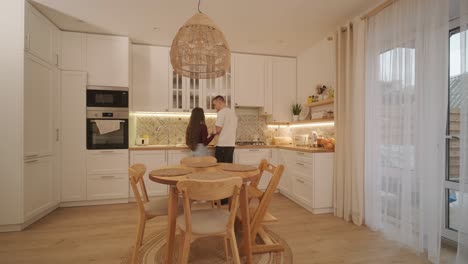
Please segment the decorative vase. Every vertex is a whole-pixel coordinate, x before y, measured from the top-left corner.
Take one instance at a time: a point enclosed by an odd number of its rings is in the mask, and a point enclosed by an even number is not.
[[[293,121],[298,121],[299,117],[299,115],[293,115]]]

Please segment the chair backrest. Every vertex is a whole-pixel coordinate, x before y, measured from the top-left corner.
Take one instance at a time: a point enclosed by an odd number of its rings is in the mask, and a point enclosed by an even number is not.
[[[183,158],[180,162],[180,164],[185,165],[185,164],[201,162],[217,162],[217,160],[215,157],[209,156],[203,156],[199,157],[187,157]]]
[[[139,208],[140,212],[144,213],[144,206],[143,204],[149,201],[144,180],[143,178],[146,172],[146,166],[142,164],[134,164],[128,169],[129,175],[129,179],[135,198],[136,201]]]
[[[256,237],[260,225],[267,211],[273,197],[273,195],[280,181],[282,175],[284,171],[284,166],[282,165],[274,166],[270,164],[265,160],[262,160],[260,164],[261,170],[262,172],[265,171],[272,173],[272,176],[270,180],[266,189],[263,194],[260,198],[260,201],[251,220],[252,232],[253,237]]]
[[[269,165],[266,159],[262,159],[258,167],[259,171],[260,171],[259,176],[255,178],[255,179],[250,182],[250,186],[257,187],[265,170],[268,169],[268,165]],[[271,172],[270,170],[269,172]]]
[[[229,221],[228,220],[227,226],[231,228],[233,227],[238,206],[239,195],[243,180],[239,177],[232,177],[218,180],[191,180],[191,179],[179,181],[177,184],[177,188],[182,194],[184,198],[184,203],[183,203],[186,227],[189,232],[191,231],[191,211],[190,200],[219,200],[225,198],[231,197],[231,205]]]

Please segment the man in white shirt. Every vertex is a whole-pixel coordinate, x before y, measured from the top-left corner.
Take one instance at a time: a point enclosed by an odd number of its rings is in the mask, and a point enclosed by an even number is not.
[[[225,100],[223,96],[218,95],[214,98],[212,102],[217,112],[217,119],[215,124],[216,128],[215,133],[219,135],[218,139],[217,144],[215,151],[215,156],[218,162],[233,163],[233,155],[235,146],[237,125],[237,117],[234,111],[226,106]]]

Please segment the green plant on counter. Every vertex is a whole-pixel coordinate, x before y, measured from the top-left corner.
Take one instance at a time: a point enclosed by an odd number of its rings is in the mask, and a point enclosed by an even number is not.
[[[296,104],[298,103],[292,105],[292,109],[293,115],[299,115],[302,110],[302,108],[303,108],[301,104]]]

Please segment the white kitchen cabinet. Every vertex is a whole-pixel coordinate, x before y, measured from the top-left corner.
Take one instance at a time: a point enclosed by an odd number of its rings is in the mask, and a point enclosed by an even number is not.
[[[63,70],[76,71],[86,71],[86,34],[84,33],[62,31],[60,40],[61,48],[61,54],[60,59],[59,68]]]
[[[245,54],[233,54],[235,62],[234,79],[235,77],[234,88],[236,92],[235,97],[235,106],[244,107],[264,107],[264,98],[266,63],[266,56]]]
[[[42,156],[53,155],[53,142],[55,138],[56,131],[54,131],[53,122],[53,106],[54,92],[54,87],[57,77],[53,67],[47,63],[29,54],[25,54],[24,73],[24,152],[25,158],[32,158]]]
[[[128,173],[128,150],[123,149],[121,150],[87,150],[87,162],[86,160],[87,168],[87,174],[109,174]]]
[[[286,193],[284,194],[292,195],[293,191],[293,174],[292,169],[289,165],[293,163],[295,159],[293,151],[286,150],[282,149],[277,149],[278,153],[277,162],[278,164],[282,164],[286,167],[281,178],[278,188],[279,189],[281,193]]]
[[[291,121],[292,117],[292,112],[291,108],[292,104],[296,102],[296,58],[272,57],[271,60],[271,87],[273,104],[272,107],[272,121]]]
[[[182,150],[168,150],[167,153],[167,165],[169,166],[176,165],[180,165],[180,160],[184,159],[183,158],[192,156],[192,153],[190,149],[184,149]]]
[[[286,169],[279,185],[280,192],[310,211],[316,214],[333,212],[333,206],[332,202],[333,196],[333,165],[334,153],[311,153],[289,150],[280,149],[279,152],[280,159],[284,162]]]
[[[128,198],[129,191],[128,166],[128,150],[87,150],[86,157],[87,179],[87,200],[101,200],[123,198]]]
[[[132,105],[131,107],[132,111],[157,112],[161,112],[168,111],[169,107],[169,89],[169,77],[168,73],[169,69],[169,47],[162,47],[143,45],[132,45]]]
[[[129,86],[129,41],[128,37],[110,36],[104,35],[86,34],[86,69],[88,73],[88,85],[97,86],[104,86],[127,87]]]
[[[47,156],[44,157],[26,160],[24,166],[24,220],[25,222],[29,220],[50,208],[55,206],[56,202],[54,202],[54,156]]]
[[[251,149],[235,149],[235,163],[250,165],[258,167],[261,161],[265,159],[270,163],[272,159],[272,149],[265,149],[253,148]],[[272,176],[270,172],[264,172],[261,178],[259,183],[258,188],[264,190],[267,186]]]
[[[92,175],[88,175],[87,180],[87,200],[100,200],[117,199],[121,199],[128,198],[128,192],[129,184],[128,173],[111,173],[113,174],[108,174],[98,175],[100,174]]]
[[[26,3],[25,20],[25,50],[29,53],[52,65],[57,65],[58,61],[58,53],[56,49],[57,47],[55,41],[57,40],[59,32],[58,28],[54,25],[38,11],[28,3]]]
[[[234,94],[232,77],[233,75],[230,70],[225,76],[213,79],[200,80],[202,89],[202,108],[207,112],[215,113],[214,104],[213,106],[212,101],[216,96],[220,95],[224,97],[227,107],[232,108]],[[234,61],[231,61],[232,66]]]
[[[61,198],[62,202],[77,201],[82,201],[86,200],[86,111],[86,73],[75,71],[62,71],[61,80],[61,113],[62,118],[61,122],[62,126],[61,131],[61,176],[62,180],[61,189]]]
[[[167,185],[154,182],[150,180],[148,175],[152,170],[166,166],[167,166],[167,159],[166,150],[156,150],[152,151],[146,150],[139,151],[131,151],[130,158],[130,166],[138,163],[146,165],[146,172],[144,176],[143,176],[148,196],[165,196],[168,194],[168,190]],[[133,191],[130,185],[130,197],[134,197]]]
[[[333,208],[333,182],[334,160],[334,153],[315,153],[314,156],[314,198],[313,207],[317,210],[323,210],[326,212],[331,212],[331,208]]]

